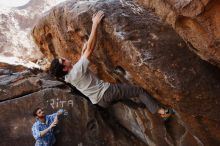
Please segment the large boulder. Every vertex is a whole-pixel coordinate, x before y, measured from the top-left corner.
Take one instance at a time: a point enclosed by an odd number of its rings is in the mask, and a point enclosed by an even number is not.
[[[36,119],[32,116],[32,112],[35,108],[40,107],[44,108],[47,114],[52,114],[62,107],[68,111],[69,115],[60,122],[56,131],[57,140],[56,145],[76,146],[78,145],[93,146],[106,146],[125,145],[132,146],[136,145],[144,146],[145,144],[139,140],[131,133],[127,131],[121,126],[110,116],[108,116],[108,113],[99,109],[98,107],[94,106],[89,102],[76,90],[59,81],[54,80],[54,78],[47,74],[40,71],[28,70],[30,71],[18,72],[8,75],[1,76],[0,107],[0,116],[1,120],[0,127],[1,132],[0,133],[1,138],[0,143],[1,146],[5,145],[9,146],[16,145],[28,146],[33,145],[35,141],[32,135],[31,128]],[[13,66],[9,67],[13,69]],[[5,82],[6,79],[9,82]]]
[[[69,59],[74,63],[80,58],[82,44],[89,36],[92,24],[91,19],[93,13],[102,9],[105,13],[105,17],[100,27],[98,34],[98,43],[91,59],[91,69],[100,78],[111,83],[120,82],[139,85],[143,87],[160,102],[175,109],[176,113],[172,120],[164,124],[161,119],[156,116],[151,114],[145,109],[139,109],[135,110],[117,103],[113,108],[108,110],[124,127],[133,133],[148,145],[159,145],[163,146],[168,145],[220,145],[220,97],[220,86],[219,69],[203,61],[188,49],[186,44],[171,27],[161,21],[154,11],[150,9],[144,9],[131,1],[117,0],[98,0],[88,1],[68,1],[54,8],[43,17],[33,29],[33,37],[44,55],[50,60],[56,57],[64,57]]]
[[[149,8],[154,9],[156,13],[160,16],[161,19],[172,25],[172,26],[185,41],[192,45],[189,49],[191,50],[203,59],[219,67],[220,67],[220,24],[219,26],[220,20],[220,1],[216,0],[176,0],[134,0],[143,6],[148,9]]]

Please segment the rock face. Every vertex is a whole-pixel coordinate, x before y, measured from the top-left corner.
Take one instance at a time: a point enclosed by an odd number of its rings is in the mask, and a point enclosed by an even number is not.
[[[103,80],[114,83],[120,82],[139,85],[143,87],[160,102],[175,109],[176,113],[174,117],[169,122],[165,123],[156,115],[152,115],[145,109],[137,109],[135,110],[121,104],[117,104],[108,110],[121,124],[147,144],[151,146],[155,145],[160,146],[170,145],[193,146],[197,145],[216,146],[220,144],[220,97],[220,70],[203,61],[193,53],[189,49],[185,43],[169,25],[163,23],[152,9],[144,9],[132,1],[116,0],[94,0],[90,1],[69,1],[58,6],[52,10],[44,17],[39,22],[33,29],[33,35],[37,44],[45,56],[50,60],[56,57],[64,57],[69,59],[74,62],[79,59],[83,42],[89,37],[92,22],[91,21],[92,14],[100,9],[105,12],[105,17],[98,33],[98,43],[95,51],[91,59],[91,69]],[[201,49],[194,46],[199,50]]]
[[[161,19],[172,25],[173,27],[184,40],[193,46],[189,48],[203,59],[211,63],[220,67],[220,24],[219,26],[220,20],[220,1],[216,0],[180,0],[182,1],[174,0],[135,0],[145,7],[145,8],[149,8],[154,9],[157,14],[161,17]]]
[[[20,72],[25,70],[26,68],[25,67],[20,65],[14,66],[8,64],[2,63],[0,65],[0,75],[6,75],[11,74],[15,72]]]
[[[26,70],[19,72],[11,71],[17,67],[9,66],[5,69],[14,73],[1,75],[0,88],[0,111],[1,115],[0,132],[1,137],[0,144],[2,146],[7,145],[18,145],[27,146],[34,145],[34,139],[31,133],[31,128],[35,120],[31,112],[37,107],[41,107],[45,109],[46,113],[49,114],[56,112],[58,109],[63,108],[69,112],[69,115],[61,121],[56,133],[57,133],[57,141],[56,145],[60,145],[75,146],[79,145],[92,146],[107,146],[105,145],[113,146],[117,145],[140,146],[146,145],[139,140],[131,133],[127,131],[109,116],[107,112],[104,112],[97,107],[92,105],[79,94],[79,92],[73,90],[62,82],[54,80],[54,79],[45,73],[42,73],[38,71]]]
[[[41,52],[39,50],[34,42],[32,37],[31,35],[31,31],[33,27],[42,14],[47,11],[55,5],[62,0],[41,0],[40,2],[37,0],[31,0],[25,5],[20,7],[16,7],[10,8],[1,7],[0,12],[0,42],[1,40],[0,49],[0,56],[13,57],[11,56],[16,57],[22,59],[26,61],[34,61],[43,57]]]

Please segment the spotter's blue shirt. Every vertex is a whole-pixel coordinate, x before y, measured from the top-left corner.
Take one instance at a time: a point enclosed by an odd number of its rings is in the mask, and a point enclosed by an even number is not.
[[[36,141],[35,146],[52,146],[55,142],[56,141],[53,131],[53,129],[49,130],[42,138],[40,135],[40,131],[42,131],[48,128],[52,123],[57,115],[57,113],[53,113],[55,114],[47,115],[45,117],[45,123],[43,123],[39,120],[37,119],[35,123],[33,124],[32,129],[32,133]],[[61,111],[63,114],[63,109],[58,110]]]

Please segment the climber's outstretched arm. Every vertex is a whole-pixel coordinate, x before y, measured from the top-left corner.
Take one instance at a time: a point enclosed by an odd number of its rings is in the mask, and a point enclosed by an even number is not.
[[[83,55],[84,55],[88,58],[90,57],[95,48],[97,36],[97,30],[99,25],[101,21],[104,16],[104,12],[102,11],[98,11],[97,13],[93,15],[92,21],[93,21],[91,33],[89,37],[89,39],[87,43],[85,51],[83,51]]]

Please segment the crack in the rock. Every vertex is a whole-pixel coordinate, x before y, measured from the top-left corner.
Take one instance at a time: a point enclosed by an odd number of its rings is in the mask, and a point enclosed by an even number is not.
[[[0,100],[0,104],[4,102],[5,102],[17,99],[21,98],[25,96],[33,94],[42,90],[55,88],[62,89],[62,86],[65,86],[62,84],[60,85],[53,86],[51,87],[43,88],[39,88],[39,89],[26,92],[19,95],[13,96],[9,98],[2,100]]]

